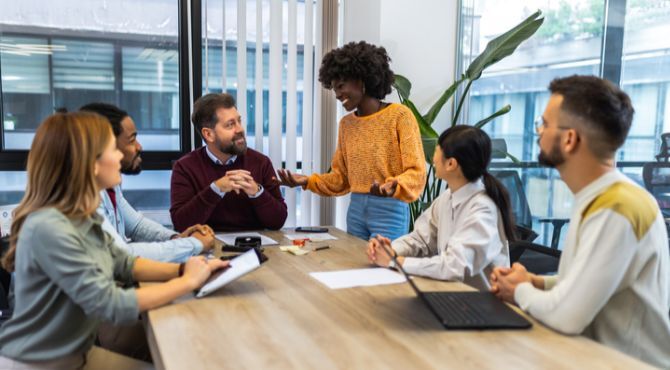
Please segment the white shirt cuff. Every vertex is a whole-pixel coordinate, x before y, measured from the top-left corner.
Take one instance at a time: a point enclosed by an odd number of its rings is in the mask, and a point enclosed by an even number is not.
[[[256,194],[247,196],[252,199],[259,198],[257,197],[261,196],[264,191],[264,188],[259,183],[259,190]]]
[[[391,245],[394,251],[400,256],[409,256],[412,254],[412,250],[407,244],[403,242],[399,242],[398,239],[391,243]]]
[[[558,279],[557,275],[552,275],[550,276],[542,276],[542,277],[544,280],[544,289],[545,291],[550,290],[557,284],[558,280]]]
[[[421,271],[422,263],[422,258],[410,257],[405,257],[403,262],[402,265],[403,269],[409,274],[417,274]]]
[[[519,306],[522,310],[527,311],[529,307],[532,300],[532,296],[536,293],[537,289],[529,282],[525,282],[516,286],[514,294],[514,300]]]
[[[225,196],[226,192],[219,190],[221,189],[217,187],[219,186],[216,186],[215,182],[212,182],[210,185],[210,187],[215,193],[221,197]]]

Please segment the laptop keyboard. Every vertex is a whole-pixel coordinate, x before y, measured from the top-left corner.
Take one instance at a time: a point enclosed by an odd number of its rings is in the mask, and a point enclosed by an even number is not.
[[[452,294],[430,293],[424,293],[425,297],[436,310],[445,322],[451,325],[483,325],[487,322],[484,311],[479,307],[467,299],[465,295]]]

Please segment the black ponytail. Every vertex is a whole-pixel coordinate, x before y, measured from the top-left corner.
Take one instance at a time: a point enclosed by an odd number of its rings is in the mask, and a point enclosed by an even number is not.
[[[509,242],[516,240],[514,221],[511,209],[511,204],[507,190],[498,179],[487,172],[487,168],[491,160],[492,147],[490,137],[482,130],[473,126],[463,125],[456,125],[446,130],[439,136],[438,143],[445,158],[455,158],[459,165],[464,176],[470,183],[482,178],[486,193],[494,202],[499,210],[502,217],[504,231]]]
[[[500,211],[503,223],[503,227],[506,235],[509,242],[513,242],[517,239],[515,231],[515,223],[511,208],[511,203],[507,189],[504,186],[499,180],[486,171],[483,175],[483,180],[487,194],[494,202]]]

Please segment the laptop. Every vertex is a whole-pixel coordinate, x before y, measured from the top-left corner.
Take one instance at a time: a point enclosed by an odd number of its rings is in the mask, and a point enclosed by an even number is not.
[[[490,292],[424,292],[420,290],[402,267],[397,261],[395,256],[390,255],[386,248],[381,247],[396,263],[396,267],[405,277],[407,281],[420,299],[446,329],[528,329],[533,325]]]

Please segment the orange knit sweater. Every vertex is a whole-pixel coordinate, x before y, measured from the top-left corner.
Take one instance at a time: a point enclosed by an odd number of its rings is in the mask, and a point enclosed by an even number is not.
[[[352,112],[341,119],[339,126],[337,146],[331,165],[331,172],[324,174],[312,174],[308,180],[307,189],[317,194],[329,196],[343,195],[349,192],[368,194],[375,179],[381,184],[394,179],[398,181],[398,186],[393,197],[408,203],[418,199],[425,185],[426,170],[424,154],[418,125],[411,111],[403,105],[394,103],[375,113],[364,117],[358,117]]]

